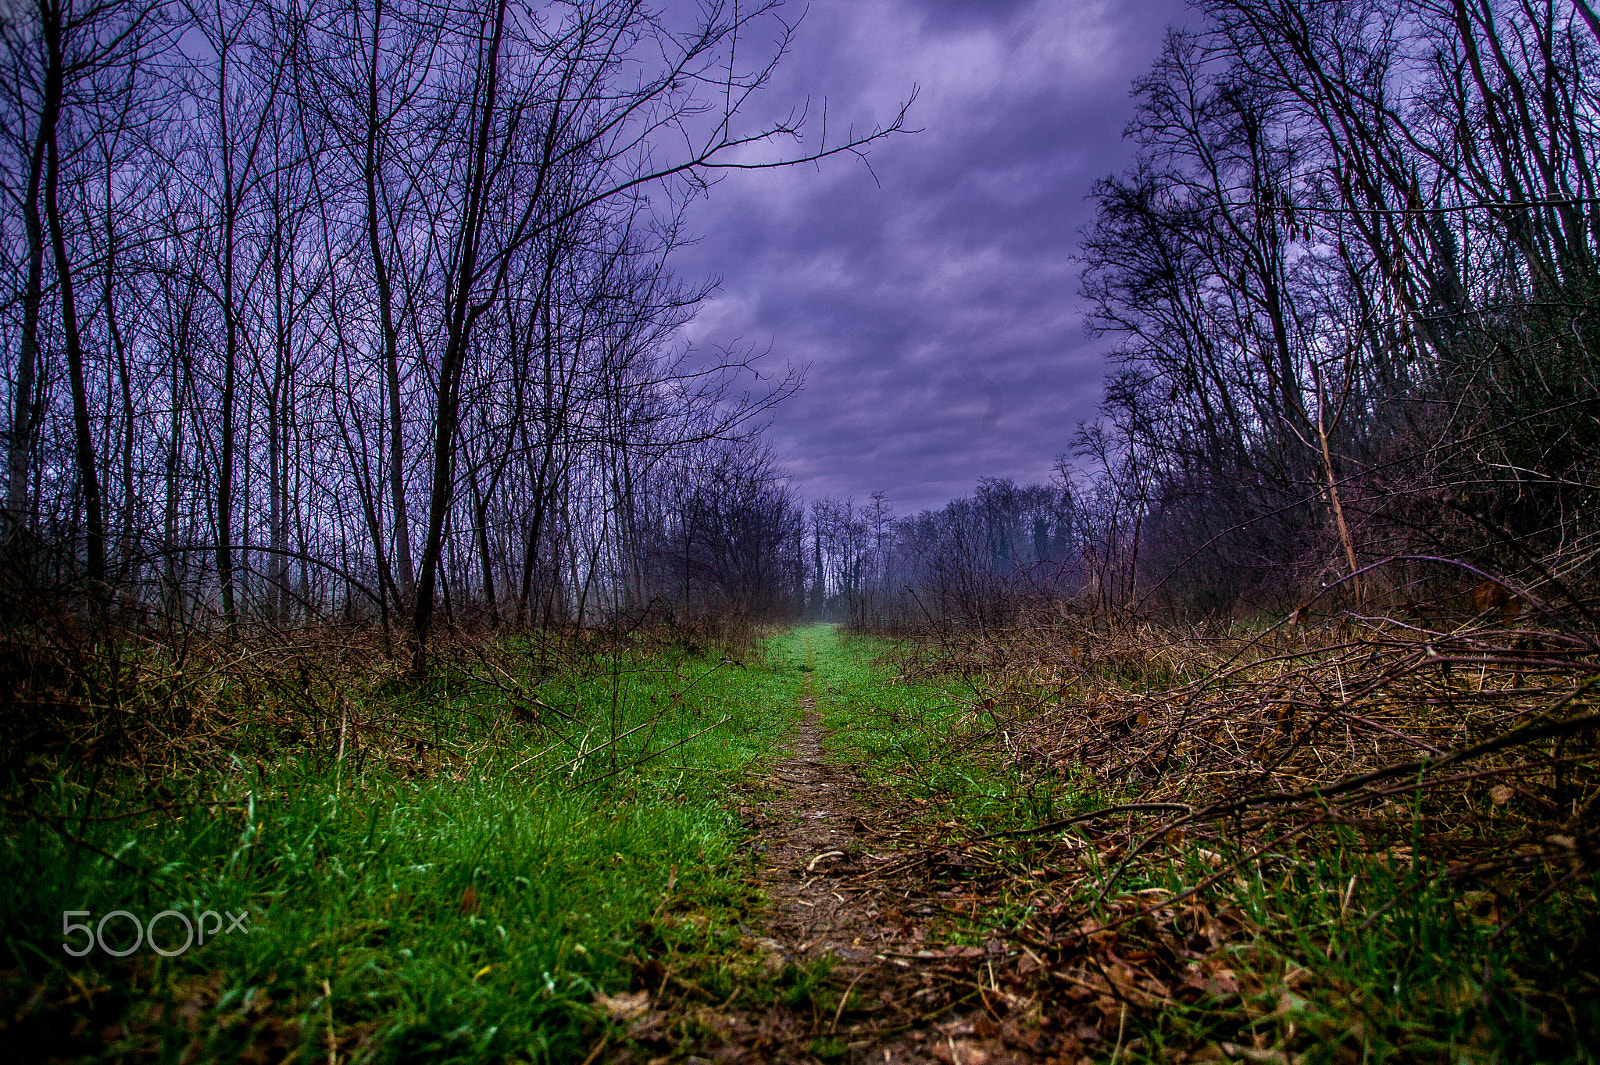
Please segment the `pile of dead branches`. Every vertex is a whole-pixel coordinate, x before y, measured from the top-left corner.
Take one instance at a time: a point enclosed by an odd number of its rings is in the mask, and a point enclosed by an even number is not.
[[[1166,841],[1209,831],[1239,836],[1254,827],[1270,837],[1263,850],[1325,825],[1353,826],[1373,849],[1417,844],[1454,865],[1456,877],[1552,860],[1571,865],[1571,876],[1593,866],[1597,840],[1596,800],[1600,797],[1600,639],[1542,604],[1541,614],[1521,625],[1475,623],[1447,629],[1352,612],[1324,625],[1288,625],[1216,650],[1230,653],[1196,679],[1155,691],[1130,691],[1104,681],[1025,720],[1005,736],[1019,757],[1058,772],[1077,772],[1129,796],[1115,811],[1164,814],[1125,862]],[[1191,648],[1179,644],[1166,651],[1175,659]],[[1034,831],[1059,831],[1060,822]]]
[[[1490,949],[1540,910],[1579,898],[1600,868],[1600,627],[1587,603],[1569,598],[1553,603],[1526,588],[1493,578],[1444,602],[1393,601],[1318,612],[1315,602],[1282,619],[1250,626],[1183,626],[1067,615],[978,640],[953,636],[924,640],[905,666],[908,675],[940,675],[967,700],[969,738],[1037,785],[1100,798],[1047,822],[924,849],[922,867],[931,869],[955,855],[972,898],[1027,900],[1026,915],[1009,932],[1020,953],[1017,994],[1042,980],[1100,1018],[1099,1030],[1185,1002],[1235,1003],[1238,1033],[1248,1027],[1252,991],[1294,995],[1309,977],[1289,964],[1244,958],[1268,933],[1237,904],[1247,884],[1276,884],[1324,858],[1346,870],[1331,896],[1335,928],[1278,930],[1332,958],[1422,896],[1448,897],[1491,930]],[[1462,1008],[1487,1003],[1489,958]],[[1390,870],[1392,875],[1350,875],[1351,869]]]

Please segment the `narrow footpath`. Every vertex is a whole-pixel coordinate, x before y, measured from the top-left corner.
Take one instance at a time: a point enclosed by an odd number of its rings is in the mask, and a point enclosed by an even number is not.
[[[771,902],[761,929],[751,929],[773,975],[792,965],[802,972],[824,973],[818,993],[775,1003],[761,1012],[736,1012],[718,1017],[719,1036],[690,1061],[930,1063],[992,1065],[1050,1060],[1021,1048],[1046,1044],[1022,1031],[1023,1016],[1012,996],[993,986],[993,962],[1003,950],[999,943],[960,946],[929,943],[915,914],[929,887],[894,848],[897,836],[882,820],[856,770],[829,758],[822,718],[812,694],[800,699],[801,718],[789,757],[772,768],[770,798],[742,809],[760,856],[760,886]]]

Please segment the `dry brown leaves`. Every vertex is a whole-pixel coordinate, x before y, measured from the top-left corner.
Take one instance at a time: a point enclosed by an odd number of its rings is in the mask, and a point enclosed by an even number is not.
[[[953,919],[977,920],[998,904],[1027,902],[1028,916],[1007,930],[1005,958],[984,963],[994,992],[1057,1004],[1056,1031],[1103,1057],[1129,1022],[1181,1005],[1235,1011],[1244,1021],[1293,1008],[1304,970],[1252,950],[1262,931],[1222,899],[1256,875],[1280,875],[1306,854],[1336,848],[1397,870],[1425,869],[1429,883],[1447,885],[1503,930],[1598,866],[1600,846],[1600,639],[1573,611],[1524,612],[1429,626],[1372,613],[1247,633],[1062,619],[964,643],[948,634],[905,674],[962,679],[971,692],[966,730],[995,759],[1041,787],[1127,796],[1046,825],[913,850],[903,864],[929,879],[923,901]],[[1289,1061],[1283,1050],[1240,1037],[1186,1051],[1196,1060]],[[1185,892],[1128,889],[1173,866],[1189,869]],[[935,884],[959,878],[957,891]]]

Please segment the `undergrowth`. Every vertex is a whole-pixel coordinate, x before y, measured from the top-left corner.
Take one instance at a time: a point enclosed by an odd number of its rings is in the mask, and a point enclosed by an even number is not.
[[[1600,944],[1592,811],[1600,789],[1592,729],[1596,660],[1580,634],[1464,627],[1419,639],[1400,626],[1336,624],[1320,629],[1256,626],[1228,631],[1092,624],[1085,621],[958,639],[947,632],[893,642],[857,634],[839,647],[841,684],[823,701],[836,742],[878,785],[882,812],[916,856],[898,867],[924,877],[919,910],[954,939],[1001,938],[1009,948],[986,1002],[1001,1012],[1054,1020],[1060,1052],[1125,1061],[1592,1061],[1600,1056]]]
[[[1064,617],[1016,630],[889,641],[822,626],[774,636],[759,647],[576,633],[460,642],[437,655],[432,680],[420,688],[372,646],[305,634],[273,643],[125,644],[113,655],[12,655],[5,680],[26,697],[4,727],[30,741],[7,750],[0,900],[8,959],[0,979],[7,1045],[61,1060],[579,1060],[608,1053],[679,1055],[718,1039],[721,1013],[778,1008],[813,1018],[812,1058],[845,1061],[855,1051],[822,1025],[849,1006],[826,967],[783,961],[753,940],[761,906],[734,797],[758,803],[803,693],[816,699],[832,756],[855,765],[865,844],[852,890],[888,888],[887,931],[933,947],[926,961],[976,1037],[1013,1028],[1068,1062],[1595,1061],[1599,1011],[1594,700],[1600,675],[1592,632],[1579,626],[1467,622],[1447,630],[1344,616],[1322,624],[1181,628]],[[165,912],[241,923],[178,952],[179,916],[130,952],[132,924]],[[93,953],[68,956],[87,936],[74,922],[98,928]]]

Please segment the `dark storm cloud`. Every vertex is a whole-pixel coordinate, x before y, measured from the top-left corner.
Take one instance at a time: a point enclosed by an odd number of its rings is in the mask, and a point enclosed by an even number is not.
[[[1119,136],[1131,113],[1127,84],[1153,60],[1167,24],[1185,16],[1181,3],[1093,3],[1068,0],[814,0],[768,98],[786,104],[809,97],[813,121],[826,101],[830,129],[886,121],[915,84],[921,87],[911,123],[925,131],[878,146],[866,167],[837,159],[818,168],[736,174],[716,187],[691,218],[703,238],[680,263],[684,271],[720,274],[724,284],[689,332],[699,346],[772,346],[772,359],[809,364],[806,390],[776,410],[769,435],[807,496],[864,496],[882,488],[903,514],[969,491],[981,475],[1042,479],[1098,401],[1106,343],[1085,338],[1074,255],[1078,229],[1092,216],[1086,197],[1096,179],[1125,165],[1131,152]]]

